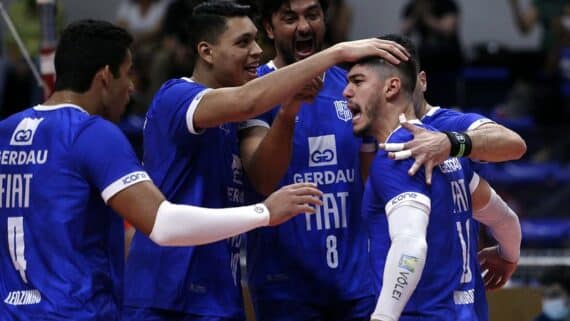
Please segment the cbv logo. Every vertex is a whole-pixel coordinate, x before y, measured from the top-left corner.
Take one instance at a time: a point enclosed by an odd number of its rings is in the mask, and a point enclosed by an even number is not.
[[[335,135],[324,135],[326,136],[308,137],[309,151],[309,166],[312,167],[320,166],[337,165],[337,153]]]
[[[33,138],[38,127],[43,118],[36,119],[34,118],[24,118],[17,126],[13,133],[11,138],[10,145],[16,146],[31,145],[33,141]]]

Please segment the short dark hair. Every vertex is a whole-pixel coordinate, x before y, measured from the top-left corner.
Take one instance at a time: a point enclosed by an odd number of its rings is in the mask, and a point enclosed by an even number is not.
[[[292,0],[258,0],[258,5],[261,21],[270,21],[272,15],[280,9],[282,5],[291,1]],[[329,0],[319,0],[320,5],[324,13],[326,13],[329,5]]]
[[[185,26],[183,34],[179,36],[181,43],[187,44],[193,55],[197,55],[197,45],[202,41],[206,41],[214,44],[218,42],[219,36],[227,29],[227,19],[235,17],[251,17],[251,7],[248,5],[242,5],[230,0],[209,0],[195,6],[190,17]]]
[[[417,49],[415,45],[409,37],[404,36],[397,34],[388,34],[377,37],[380,39],[392,41],[404,47],[408,52],[410,56],[410,60],[415,66],[416,70],[416,74],[421,71],[421,64],[418,55]]]
[[[82,93],[88,90],[97,71],[108,65],[113,76],[118,78],[120,65],[124,62],[128,51],[133,41],[133,37],[124,29],[105,21],[87,19],[74,22],[67,26],[62,33],[56,50],[54,62],[56,74],[55,91],[70,90],[78,93]]]
[[[380,68],[386,68],[397,72],[401,79],[402,83],[402,88],[411,95],[413,95],[417,80],[417,75],[419,72],[419,62],[417,58],[416,50],[413,44],[407,37],[392,34],[378,37],[380,39],[393,41],[400,44],[408,50],[410,55],[408,61],[402,61],[398,64],[394,65],[383,59],[377,56],[369,56],[352,63],[347,63],[341,64],[341,67],[349,69],[356,65],[365,65]]]

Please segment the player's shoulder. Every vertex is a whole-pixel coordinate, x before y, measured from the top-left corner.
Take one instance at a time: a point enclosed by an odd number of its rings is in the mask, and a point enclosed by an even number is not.
[[[458,110],[451,108],[446,108],[438,106],[433,106],[435,107],[430,108],[423,118],[430,118],[445,117],[457,117],[463,115],[464,113]]]
[[[331,68],[327,70],[327,74],[329,74],[335,77],[338,77],[343,79],[346,80],[346,76],[347,76],[348,72],[347,70],[341,67],[337,66],[332,66]]]
[[[413,139],[412,133],[403,127],[399,126],[386,138],[386,143],[401,143],[409,141]],[[435,128],[416,119],[408,121],[412,124],[433,131],[438,131]]]
[[[157,97],[163,95],[172,91],[181,90],[185,90],[194,89],[198,90],[207,88],[205,86],[192,80],[192,79],[185,77],[181,78],[177,78],[171,79],[165,82],[161,87],[157,93]]]
[[[182,78],[177,78],[166,81],[156,93],[149,109],[149,113],[153,114],[160,110],[167,113],[171,110],[188,107],[190,101],[197,96],[206,92],[207,87],[189,78],[184,77]]]
[[[89,115],[89,117],[85,118],[81,121],[77,123],[75,131],[77,136],[87,136],[94,141],[98,141],[99,142],[106,139],[112,139],[118,136],[124,136],[123,132],[115,124],[108,120],[100,116],[94,115]]]

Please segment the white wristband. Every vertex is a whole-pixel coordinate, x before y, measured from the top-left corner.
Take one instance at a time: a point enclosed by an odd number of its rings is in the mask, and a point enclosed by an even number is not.
[[[153,228],[149,236],[153,241],[160,245],[177,246],[187,246],[198,245],[217,241],[228,238],[253,229],[259,227],[269,225],[270,217],[269,211],[265,205],[261,203],[255,205],[231,208],[219,209],[215,209],[184,205],[173,204],[165,200],[159,207]]]

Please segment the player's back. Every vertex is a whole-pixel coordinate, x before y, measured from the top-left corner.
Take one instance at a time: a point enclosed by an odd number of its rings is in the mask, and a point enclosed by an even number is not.
[[[493,121],[481,115],[474,113],[464,113],[453,109],[437,107],[431,107],[428,111],[422,118],[423,123],[442,131],[452,131],[463,132],[475,129],[484,124],[493,123]],[[488,320],[488,306],[485,292],[485,288],[483,280],[481,276],[480,265],[478,260],[471,260],[471,267],[473,275],[475,279],[475,303],[477,310],[479,321],[484,321]],[[474,220],[471,223],[470,244],[478,244],[480,224]],[[470,253],[472,258],[477,257],[478,250],[478,246],[472,246]],[[474,171],[482,165],[476,162],[472,162]]]
[[[366,229],[363,224],[360,209],[363,184],[360,172],[359,153],[363,145],[362,139],[354,136],[351,121],[352,117],[342,92],[346,84],[346,71],[334,66],[323,74],[323,87],[312,104],[303,104],[297,115],[293,140],[292,158],[281,185],[303,181],[316,183],[323,192],[323,204],[314,215],[301,215],[277,227],[259,229],[248,233],[248,267],[250,286],[255,297],[272,300],[293,300],[323,304],[335,301],[353,299],[371,295],[369,269],[366,261],[368,254]],[[270,126],[275,118],[280,106],[255,119],[254,123],[261,121]],[[276,69],[271,62],[257,69],[261,76]]]
[[[427,242],[428,248],[426,262],[420,281],[407,304],[400,320],[412,321],[423,320],[475,320],[473,308],[473,278],[469,263],[475,259],[469,256],[470,246],[477,246],[469,243],[469,235],[471,220],[471,203],[469,188],[472,173],[468,163],[452,157],[434,171],[431,186],[426,185],[423,171],[411,177],[406,173],[414,160],[395,161],[388,158],[385,151],[380,151],[374,160],[363,198],[363,210],[369,221],[371,240],[371,256],[377,290],[387,286],[389,291],[406,285],[405,276],[398,279],[401,284],[383,284],[382,280],[386,256],[391,244],[386,216],[386,210],[409,198],[430,200],[431,208],[427,233]],[[390,137],[388,142],[395,143],[409,141],[412,137],[406,130],[398,129]],[[408,265],[404,261],[400,266],[403,272]]]
[[[0,123],[0,230],[9,232],[0,243],[2,249],[0,259],[0,319],[19,320],[114,320],[118,316],[123,268],[123,236],[122,220],[104,205],[103,197],[112,194],[113,187],[108,175],[100,175],[84,166],[86,158],[93,158],[86,149],[97,152],[100,141],[94,146],[93,141],[107,137],[104,133],[121,136],[120,131],[113,125],[99,117],[91,116],[77,106],[69,105],[37,106],[11,116]],[[123,141],[113,141],[112,144],[127,143],[123,135]],[[118,177],[114,177],[117,185],[121,183]],[[132,158],[137,160],[131,149]]]

